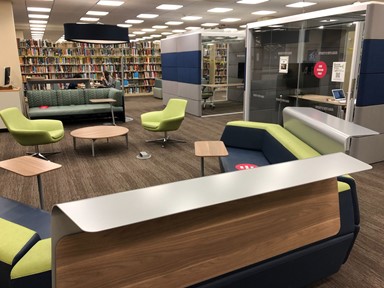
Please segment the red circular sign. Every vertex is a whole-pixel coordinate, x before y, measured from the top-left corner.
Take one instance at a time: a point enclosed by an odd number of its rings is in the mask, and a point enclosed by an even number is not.
[[[327,66],[325,62],[321,61],[320,61],[316,63],[314,67],[314,73],[315,77],[319,78],[319,79],[324,77],[326,75],[327,71]]]
[[[244,170],[257,168],[258,166],[254,164],[244,163],[240,163],[242,164],[238,164],[234,167],[238,170]]]

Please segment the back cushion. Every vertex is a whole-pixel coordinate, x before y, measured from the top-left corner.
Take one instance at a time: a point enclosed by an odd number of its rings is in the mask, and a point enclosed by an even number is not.
[[[51,106],[57,106],[57,99],[56,90],[27,90],[27,96],[29,108],[30,107]]]
[[[288,149],[271,135],[269,133],[265,133],[263,144],[261,151],[262,150],[265,156],[271,164],[281,163],[284,162],[288,161],[297,160],[297,157],[292,154]]]
[[[88,100],[93,99],[109,98],[109,94],[110,88],[99,88],[97,89],[84,89],[85,95],[85,100],[86,104],[90,104],[91,102]]]
[[[70,89],[66,90],[59,90],[57,91],[58,99],[58,104],[59,106],[78,105],[85,104],[85,101],[83,89]]]
[[[226,146],[231,147],[246,149],[255,150],[261,150],[263,146],[263,142],[264,136],[267,132],[263,129],[251,128],[236,126],[226,126],[221,137],[221,141],[223,141]]]

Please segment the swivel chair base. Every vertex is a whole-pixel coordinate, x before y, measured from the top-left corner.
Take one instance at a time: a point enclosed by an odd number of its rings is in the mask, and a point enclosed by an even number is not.
[[[26,154],[33,156],[31,157],[36,157],[47,161],[51,161],[45,156],[49,155],[52,155],[60,153],[59,151],[51,152],[40,152],[38,146],[35,146],[35,152],[27,152]]]
[[[160,143],[162,143],[162,148],[164,148],[167,143],[171,142],[182,143],[186,143],[186,141],[177,139],[171,139],[167,134],[167,132],[164,132],[164,137],[152,140],[146,140],[147,143],[155,142]]]

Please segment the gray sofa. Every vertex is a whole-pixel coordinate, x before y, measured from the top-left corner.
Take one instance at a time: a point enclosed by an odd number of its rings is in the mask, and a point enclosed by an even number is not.
[[[51,90],[27,90],[26,94],[27,100],[27,113],[30,119],[39,118],[58,118],[79,116],[86,117],[104,114],[109,117],[111,117],[111,108],[109,103],[99,103],[95,104],[90,102],[90,99],[111,98],[117,100],[113,105],[114,114],[120,121],[125,121],[125,112],[123,91],[113,88],[101,88],[99,89],[85,89]]]

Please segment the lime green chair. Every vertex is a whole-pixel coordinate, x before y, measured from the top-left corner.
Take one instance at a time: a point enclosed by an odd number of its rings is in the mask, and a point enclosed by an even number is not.
[[[25,117],[17,107],[11,107],[0,111],[0,116],[4,123],[10,133],[19,144],[23,146],[35,146],[35,151],[34,156],[38,156],[44,159],[47,159],[39,151],[39,145],[55,143],[61,140],[64,136],[64,128],[62,122],[58,120],[51,120],[45,119],[31,120]]]
[[[187,100],[181,99],[170,99],[167,104],[164,110],[160,111],[148,112],[141,115],[141,123],[144,129],[154,132],[164,132],[164,137],[158,139],[152,140],[148,140],[145,142],[158,142],[162,143],[162,147],[165,147],[165,144],[169,142],[180,142],[185,143],[185,141],[181,140],[172,139],[168,136],[168,132],[178,130],[183,121],[185,116],[185,112],[187,104]]]

